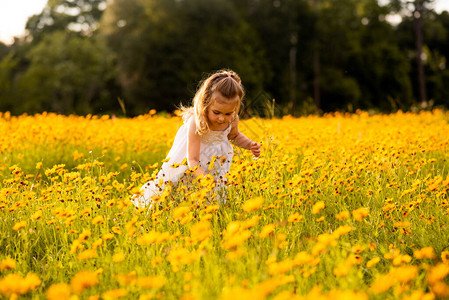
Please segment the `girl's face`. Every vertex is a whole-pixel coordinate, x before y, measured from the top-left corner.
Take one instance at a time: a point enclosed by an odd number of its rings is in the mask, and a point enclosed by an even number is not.
[[[229,99],[223,96],[218,92],[214,92],[212,95],[212,103],[207,110],[207,117],[209,124],[210,129],[216,131],[225,130],[230,122],[233,118],[238,102],[240,99],[238,95],[236,97]]]

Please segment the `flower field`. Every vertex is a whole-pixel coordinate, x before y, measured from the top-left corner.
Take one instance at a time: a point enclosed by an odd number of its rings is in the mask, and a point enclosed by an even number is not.
[[[370,116],[365,112],[267,120],[253,119],[241,121],[240,130],[254,140],[262,142],[262,153],[259,159],[253,159],[249,152],[237,148],[228,178],[227,200],[223,203],[214,196],[214,181],[207,177],[191,181],[188,185],[169,186],[157,200],[161,203],[152,210],[136,210],[129,200],[142,184],[154,176],[166,154],[182,121],[179,117],[159,116],[152,113],[133,118],[63,116],[49,113],[14,117],[4,112],[0,116],[0,298],[11,299],[263,299],[441,299],[449,298],[449,231],[448,172],[449,114],[439,110],[428,112]]]

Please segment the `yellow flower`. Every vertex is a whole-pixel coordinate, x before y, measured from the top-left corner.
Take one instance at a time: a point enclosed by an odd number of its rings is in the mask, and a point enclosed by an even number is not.
[[[417,259],[431,259],[435,257],[435,255],[433,247],[424,247],[424,248],[417,250],[414,251],[414,257]]]
[[[343,226],[339,226],[332,234],[334,236],[337,238],[338,238],[342,235],[346,234],[352,231],[353,229],[353,227],[349,225],[341,225]]]
[[[56,219],[52,219],[48,221],[45,223],[48,225],[54,224],[56,221]]]
[[[365,250],[365,246],[359,245],[355,245],[351,247],[351,251],[354,253],[358,254],[364,251]]]
[[[81,170],[89,170],[92,166],[92,164],[90,163],[84,163],[86,164],[81,164],[76,167],[76,169]]]
[[[64,283],[60,283],[58,284],[54,284],[49,287],[46,293],[47,299],[48,300],[69,300],[71,296],[70,287],[70,286]]]
[[[27,286],[28,290],[35,290],[41,283],[41,281],[37,274],[29,273],[24,277],[25,286]]]
[[[254,227],[257,224],[261,217],[256,215],[251,218],[244,221],[242,221],[241,226],[242,229],[246,229]]]
[[[323,222],[325,220],[325,216],[321,216],[320,218],[316,219],[316,222]]]
[[[248,212],[256,210],[260,208],[264,202],[264,199],[261,197],[257,197],[246,201],[242,206],[242,209],[246,212]]]
[[[275,226],[274,224],[268,224],[264,226],[259,234],[260,237],[263,238],[267,237],[269,235],[274,232]]]
[[[118,299],[119,298],[124,297],[127,295],[127,291],[125,289],[121,288],[119,289],[115,289],[107,291],[102,294],[102,298],[106,300]]]
[[[380,257],[374,257],[374,258],[368,261],[366,265],[369,269],[370,268],[374,266],[380,261]]]
[[[98,239],[92,243],[92,249],[95,249],[99,247],[103,244],[103,240],[100,238]]]
[[[251,236],[251,232],[248,230],[243,230],[232,234],[225,234],[225,236],[222,242],[222,245],[223,249],[227,250],[233,248],[234,248],[242,244]]]
[[[271,275],[283,274],[291,270],[293,267],[295,265],[293,261],[289,259],[287,259],[278,263],[275,262],[270,264],[269,265],[268,273]]]
[[[431,291],[436,295],[442,299],[447,299],[447,298],[449,295],[449,287],[446,283],[442,281],[439,281],[431,285]]]
[[[367,208],[362,207],[352,211],[353,218],[358,221],[361,222],[365,217],[369,215],[369,209]]]
[[[152,277],[145,277],[137,278],[137,282],[136,280],[137,285],[141,287],[148,288],[158,289],[165,285],[167,281],[165,277],[161,276],[154,276]]]
[[[204,220],[192,225],[192,226],[190,230],[191,234],[190,235],[195,242],[199,242],[204,240],[212,236],[213,232],[210,228],[210,222]]]
[[[4,277],[0,279],[0,294],[1,294],[7,297],[21,295],[25,294],[32,290],[34,290],[41,284],[41,280],[39,278],[36,274],[29,273],[23,278],[17,274],[9,274]]]
[[[367,294],[363,292],[358,292],[349,290],[345,290],[343,291],[336,289],[338,290],[331,290],[328,294],[326,298],[327,299],[347,299],[368,300],[369,298]],[[317,299],[315,298],[307,298],[310,299]]]
[[[388,290],[392,287],[395,282],[388,273],[387,275],[382,275],[376,279],[370,287],[370,290],[375,294],[379,294],[384,292]]]
[[[410,222],[406,221],[401,221],[400,222],[396,222],[392,225],[395,227],[400,228],[410,227],[411,226]]]
[[[191,263],[195,261],[198,256],[199,255],[195,252],[189,252],[186,248],[181,247],[172,249],[167,257],[167,261],[171,263],[173,267],[177,267],[179,265],[186,265]]]
[[[299,214],[300,213],[296,212],[292,214],[291,214],[288,219],[288,222],[299,222],[303,220],[304,216]]]
[[[134,270],[126,274],[119,274],[115,276],[120,285],[134,285],[135,283],[137,272]]]
[[[441,263],[440,263],[430,269],[428,274],[427,275],[427,280],[431,285],[445,278],[449,273],[449,265]]]
[[[76,274],[75,274],[70,283],[72,289],[75,293],[80,294],[87,288],[97,285],[99,281],[97,277],[97,273],[92,271],[82,271]]]
[[[91,235],[91,231],[87,229],[83,229],[83,231],[79,234],[78,239],[81,242],[86,241]]]
[[[318,214],[321,210],[325,208],[325,204],[324,201],[319,201],[315,203],[312,208],[312,214]]]
[[[349,211],[343,211],[339,213],[335,216],[338,220],[344,220],[349,219],[350,215]]]
[[[112,258],[113,262],[118,263],[119,263],[125,260],[125,254],[122,252],[118,253],[117,253],[112,256]]]
[[[177,220],[182,220],[185,215],[190,212],[190,208],[186,206],[181,206],[183,207],[176,207],[173,211],[173,217]]]
[[[113,233],[115,233],[119,235],[123,233],[122,232],[121,229],[117,226],[113,226],[112,229]]]
[[[300,251],[302,252],[297,253],[294,259],[294,263],[299,266],[310,263],[314,259],[313,256],[304,251]]]
[[[84,260],[96,257],[97,255],[96,251],[92,249],[88,249],[78,254],[77,258],[81,260]]]
[[[140,245],[148,245],[154,243],[156,243],[160,235],[159,233],[153,230],[137,238],[137,244]]]
[[[0,271],[6,271],[4,270],[14,269],[16,267],[16,263],[14,259],[9,258],[5,258],[7,259],[2,260],[0,264]]]
[[[323,234],[318,235],[317,240],[319,241],[317,242],[326,246],[330,245],[331,246],[335,246],[336,244],[336,240],[337,240],[339,236],[332,234],[327,233],[323,233]]]
[[[401,283],[405,283],[410,281],[414,279],[418,274],[418,270],[419,271],[417,266],[402,266],[391,270],[389,273],[392,279],[396,281]]]
[[[41,218],[42,216],[42,210],[39,210],[35,212],[31,217],[32,220],[37,220]]]
[[[443,251],[441,254],[441,258],[444,263],[449,264],[449,251]]]
[[[218,210],[219,208],[219,206],[217,205],[209,205],[207,206],[206,206],[204,210],[206,213],[210,213]]]
[[[112,233],[108,233],[104,235],[103,234],[102,239],[105,241],[112,239],[114,236],[114,234]]]
[[[246,254],[247,252],[243,249],[239,247],[238,246],[235,250],[228,252],[225,257],[230,260],[234,260],[239,258]]]
[[[419,290],[415,290],[409,295],[401,298],[401,300],[433,300],[435,299],[435,295],[432,293],[424,293],[424,292]]]
[[[412,259],[412,257],[408,255],[399,255],[395,257],[394,256],[392,264],[395,266],[397,266],[403,263],[409,263]]]
[[[84,248],[84,245],[77,239],[78,240],[74,240],[71,245],[70,250],[70,254],[74,254],[79,250]]]
[[[14,224],[16,225],[13,226],[13,230],[17,231],[23,228],[27,225],[26,221],[20,221]]]
[[[96,216],[92,221],[92,224],[95,225],[95,224],[104,223],[104,217],[102,215],[98,215],[100,216]]]

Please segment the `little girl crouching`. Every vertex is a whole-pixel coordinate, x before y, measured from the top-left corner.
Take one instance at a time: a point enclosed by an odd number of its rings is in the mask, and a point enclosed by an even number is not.
[[[216,186],[216,190],[222,190],[226,182],[226,175],[230,168],[234,152],[230,141],[242,148],[250,150],[257,158],[260,154],[260,145],[248,138],[239,131],[238,125],[239,121],[238,114],[241,102],[244,96],[244,90],[240,78],[235,72],[228,70],[220,70],[211,75],[203,81],[194,97],[192,107],[182,108],[184,124],[179,128],[167,157],[155,179],[144,184],[141,188],[139,194],[133,195],[131,200],[136,207],[141,208],[149,206],[150,210],[153,206],[153,197],[161,195],[168,182],[175,184],[189,172],[195,177],[205,176],[209,174],[213,176]]]

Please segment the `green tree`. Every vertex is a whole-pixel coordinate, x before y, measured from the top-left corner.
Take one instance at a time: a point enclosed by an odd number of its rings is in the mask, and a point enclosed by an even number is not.
[[[392,26],[384,19],[389,10],[379,6],[376,0],[365,0],[361,1],[351,0],[328,0],[319,2],[319,16],[318,23],[320,41],[319,45],[320,57],[320,74],[321,108],[325,111],[363,109],[378,107],[382,109],[398,108],[396,104],[399,98],[404,102],[410,102],[410,82],[408,78],[408,61],[397,45]]]
[[[0,59],[1,59],[7,55],[10,51],[10,48],[5,44],[1,42],[0,43]]]
[[[413,35],[414,49],[414,55],[415,61],[414,70],[416,74],[416,82],[417,90],[415,94],[417,99],[421,104],[425,104],[428,99],[427,92],[427,88],[425,72],[425,53],[424,51],[426,42],[424,33],[427,20],[429,20],[429,14],[435,13],[429,8],[434,1],[435,0],[391,0],[390,5],[394,11],[402,15],[404,19],[401,25],[402,28],[406,28],[410,25],[412,25],[411,31],[415,34]]]
[[[10,53],[3,57],[0,61],[0,111],[11,111],[13,107],[14,103],[14,70],[17,68],[18,60],[13,58],[15,57],[11,51]]]
[[[240,74],[249,93],[260,90],[266,78],[263,48],[254,31],[239,15],[232,3],[225,0],[196,0],[182,1],[168,0],[164,1],[148,0],[118,0],[111,3],[106,9],[100,29],[108,38],[111,47],[117,53],[120,79],[124,92],[125,102],[132,113],[142,113],[151,108],[172,110],[181,102],[189,102],[196,90],[198,81],[208,72],[222,68],[231,68]]]
[[[249,0],[245,1],[233,0],[232,1],[247,21],[255,30],[261,41],[266,52],[267,72],[268,79],[264,86],[264,90],[270,94],[276,101],[284,106],[289,105],[288,113],[294,113],[298,104],[303,105],[305,100],[309,97],[308,88],[312,75],[310,65],[313,50],[314,18],[312,9],[307,0],[288,0],[282,1],[274,0]]]
[[[410,67],[406,51],[401,50],[397,42],[396,32],[391,24],[386,21],[386,16],[390,13],[388,7],[382,7],[377,4],[377,1],[366,1],[361,20],[359,44],[360,51],[356,57],[350,58],[351,63],[350,66],[351,73],[357,78],[363,97],[363,104],[359,108],[376,108],[386,111],[401,109],[406,110],[413,104],[412,89],[411,82],[409,77]]]
[[[309,113],[314,111],[313,107],[318,110],[329,111],[362,108],[366,109],[379,106],[383,109],[398,108],[397,99],[410,104],[411,86],[408,77],[409,67],[405,53],[401,52],[395,40],[393,27],[384,18],[389,12],[386,7],[380,7],[376,0],[339,0],[299,1],[253,0],[241,1],[233,0],[260,37],[267,55],[271,77],[265,87],[282,105],[289,103],[288,113],[296,113],[300,111]]]
[[[30,113],[48,110],[66,114],[72,113],[83,114],[95,112],[101,109],[109,110],[113,107],[110,103],[112,99],[106,88],[113,79],[115,75],[112,61],[114,57],[100,38],[90,39],[74,36],[58,31],[47,35],[28,53],[27,57],[31,63],[18,82],[18,103],[16,112],[25,111]]]
[[[48,0],[47,4],[40,14],[34,15],[27,20],[26,28],[29,33],[29,39],[38,42],[47,34],[57,31],[65,30],[85,36],[91,36],[96,29],[106,6],[106,0]]]
[[[435,105],[442,105],[449,106],[449,91],[446,87],[449,80],[449,71],[448,67],[449,53],[449,13],[445,11],[440,14],[433,12],[429,12],[429,18],[425,20],[424,35],[426,37],[425,50],[425,65],[427,93],[428,98],[432,100]]]

